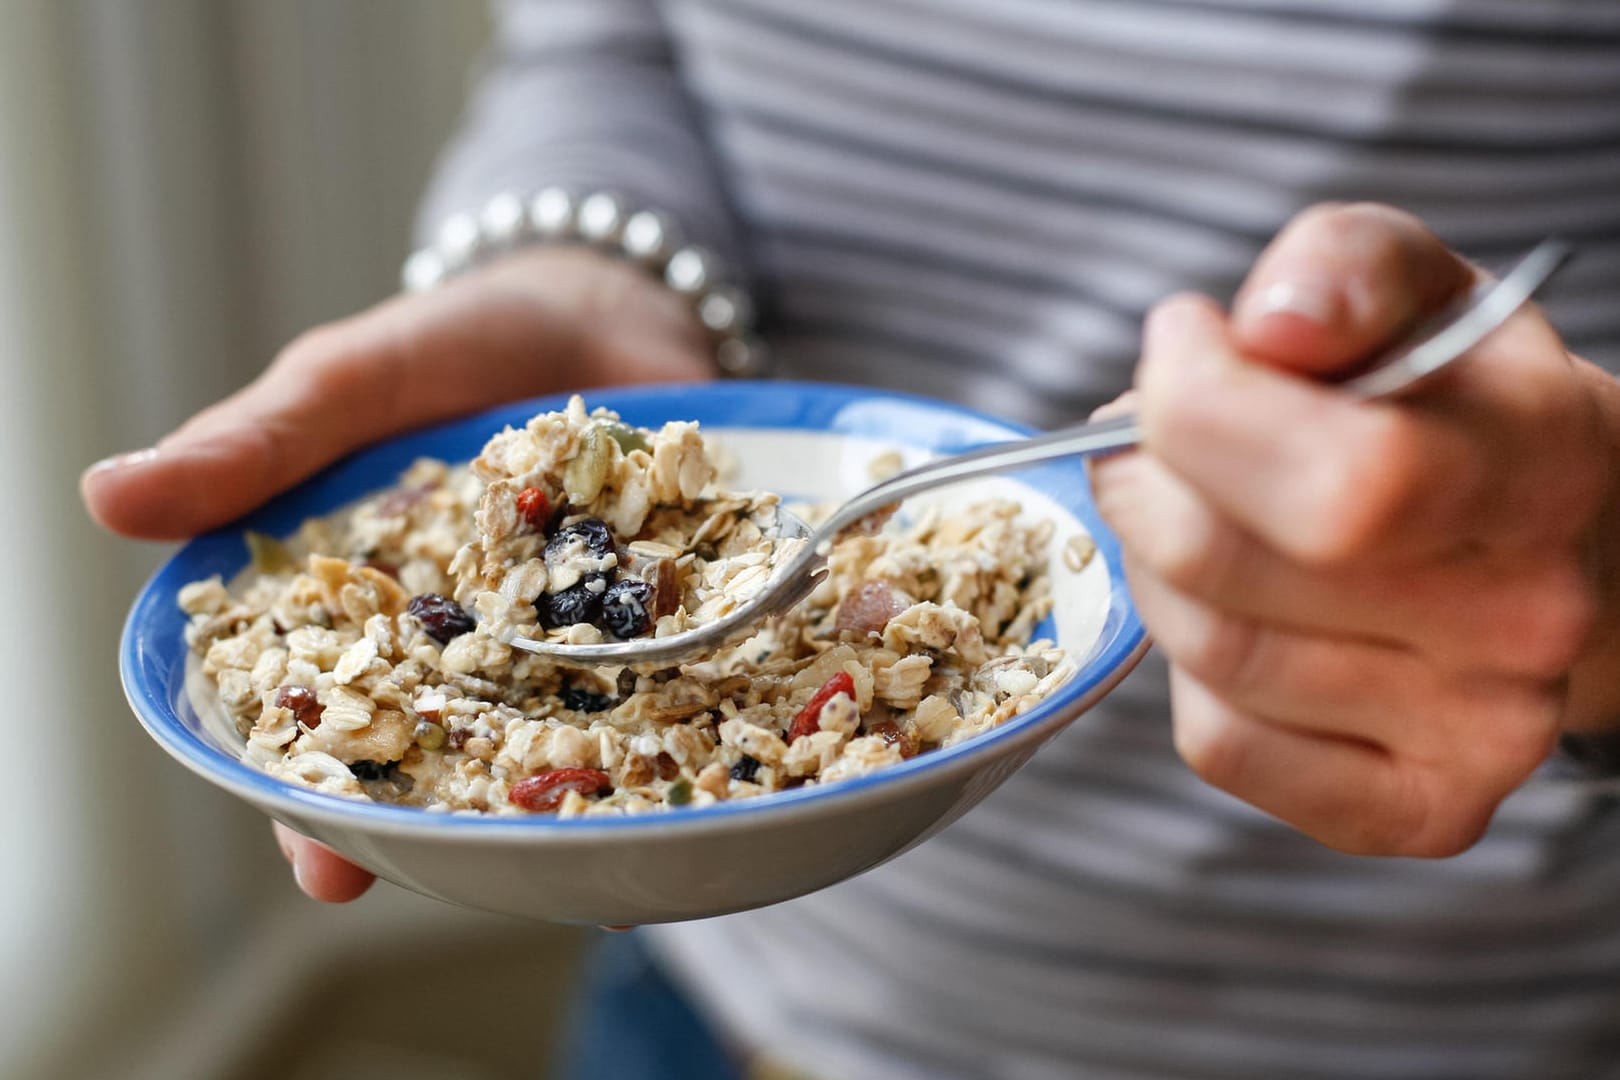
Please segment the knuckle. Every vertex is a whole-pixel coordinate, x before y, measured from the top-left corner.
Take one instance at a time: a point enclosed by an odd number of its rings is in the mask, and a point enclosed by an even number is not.
[[[1142,558],[1149,568],[1174,588],[1191,595],[1204,597],[1219,596],[1230,587],[1241,572],[1243,562],[1239,549],[1242,545],[1233,530],[1225,527],[1209,513],[1193,510],[1178,514],[1170,527],[1154,529],[1142,538]]]
[[[1178,717],[1173,727],[1173,742],[1178,755],[1195,774],[1214,787],[1229,791],[1238,787],[1245,770],[1245,761],[1249,752],[1246,740],[1235,725],[1225,722],[1220,716],[1203,716],[1195,720]]]
[[[1392,412],[1376,414],[1370,434],[1354,448],[1336,448],[1326,451],[1307,481],[1304,510],[1297,519],[1298,527],[1289,554],[1311,568],[1329,569],[1349,564],[1377,550],[1391,538],[1403,522],[1409,521],[1424,492],[1423,475],[1415,465],[1423,459],[1413,425]]]
[[[1465,785],[1448,782],[1439,774],[1407,768],[1398,771],[1394,795],[1388,799],[1381,814],[1358,836],[1356,853],[1432,859],[1456,856],[1474,845],[1488,826],[1495,802],[1482,799]]]
[[[1528,588],[1519,602],[1514,632],[1503,636],[1503,648],[1510,654],[1503,658],[1515,670],[1533,678],[1557,679],[1567,674],[1585,648],[1596,624],[1599,602],[1595,585],[1574,559],[1560,564],[1554,563],[1542,568],[1541,579]]]
[[[1204,620],[1188,620],[1188,630],[1181,639],[1166,645],[1177,662],[1204,685],[1230,695],[1242,697],[1263,679],[1266,633],[1256,623],[1211,612]]]

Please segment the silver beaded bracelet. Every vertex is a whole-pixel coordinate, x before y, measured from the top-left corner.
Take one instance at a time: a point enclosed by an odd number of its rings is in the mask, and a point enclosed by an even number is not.
[[[441,226],[433,243],[411,254],[402,267],[402,287],[409,292],[423,292],[499,254],[534,244],[580,243],[641,266],[685,299],[713,339],[717,366],[723,376],[738,378],[756,377],[766,372],[766,351],[754,332],[754,308],[748,296],[729,277],[720,257],[699,245],[683,243],[678,226],[665,213],[648,209],[630,209],[618,195],[603,191],[580,196],[553,186],[526,198],[510,191],[490,198],[479,211],[453,214]]]

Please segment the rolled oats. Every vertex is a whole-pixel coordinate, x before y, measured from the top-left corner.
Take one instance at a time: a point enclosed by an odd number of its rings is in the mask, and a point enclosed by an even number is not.
[[[1026,641],[1052,604],[1045,577],[1051,524],[1026,522],[1011,501],[989,501],[848,534],[831,550],[829,578],[799,608],[746,641],[696,663],[660,670],[567,670],[510,646],[516,635],[586,642],[624,633],[672,634],[723,613],[764,585],[801,542],[774,538],[775,495],[715,490],[716,462],[695,424],[672,421],[656,431],[635,429],[575,398],[566,408],[497,433],[468,467],[423,460],[408,469],[397,487],[302,528],[286,542],[254,537],[254,567],[236,590],[215,579],[188,584],[178,594],[196,666],[246,742],[243,759],[277,777],[330,794],[450,811],[569,816],[658,812],[860,776],[982,732],[1033,705],[1072,675],[1073,663],[1049,643]],[[1071,569],[1089,552],[1072,540],[1063,555]],[[609,618],[614,596],[633,593]]]

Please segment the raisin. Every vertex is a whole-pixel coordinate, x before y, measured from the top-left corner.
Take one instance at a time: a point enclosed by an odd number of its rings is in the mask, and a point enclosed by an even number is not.
[[[529,487],[522,490],[516,498],[517,510],[533,530],[542,531],[551,512],[550,502],[544,491],[536,487]]]
[[[510,802],[527,810],[539,812],[556,810],[570,790],[584,795],[605,794],[613,790],[610,776],[602,770],[587,768],[562,768],[532,776],[513,784],[509,793]]]
[[[636,692],[638,677],[636,672],[631,668],[627,666],[620,670],[617,679],[617,692],[620,698],[628,698]]]
[[[601,597],[601,619],[605,628],[621,639],[645,635],[653,626],[652,604],[654,588],[644,581],[628,578],[609,585]]]
[[[349,768],[352,774],[358,779],[364,781],[373,781],[385,779],[397,767],[397,762],[380,762],[368,760],[362,760],[350,763]]]
[[[561,692],[560,699],[565,708],[578,712],[598,712],[606,710],[614,704],[614,700],[609,696],[577,687],[568,687]]]
[[[825,704],[840,692],[854,700],[856,696],[852,677],[848,672],[840,671],[827,680],[794,719],[789,729],[787,740],[790,744],[800,737],[820,731],[820,713]]]
[[[418,620],[424,631],[442,645],[448,644],[453,638],[472,631],[476,626],[476,619],[453,600],[436,593],[425,593],[410,599],[407,610],[409,614]]]
[[[543,594],[537,601],[537,607],[542,623],[548,627],[563,627],[581,623],[595,623],[601,612],[601,593],[590,589],[588,579],[559,592]]]
[[[556,530],[545,546],[544,556],[549,567],[568,558],[574,545],[580,544],[593,556],[604,557],[614,552],[614,545],[611,531],[605,522],[596,518],[585,518]]]
[[[911,735],[906,733],[893,721],[884,721],[865,728],[865,734],[880,737],[886,744],[898,747],[902,757],[908,759],[916,755],[918,748],[917,740]]]
[[[275,706],[287,709],[293,713],[296,721],[308,728],[313,729],[320,725],[324,709],[318,702],[315,691],[305,686],[296,685],[282,687],[277,691],[274,701]]]
[[[761,762],[751,756],[745,754],[730,768],[730,777],[735,780],[746,782],[753,782],[761,766]]]

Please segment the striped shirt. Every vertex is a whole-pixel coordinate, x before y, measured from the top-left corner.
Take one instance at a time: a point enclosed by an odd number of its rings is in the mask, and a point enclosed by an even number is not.
[[[1414,210],[1459,250],[1490,264],[1557,232],[1582,252],[1545,305],[1575,351],[1620,368],[1620,3],[1570,0],[531,0],[503,7],[497,47],[423,210],[424,225],[506,188],[603,187],[676,212],[687,230],[744,266],[769,315],[768,331],[786,374],[906,387],[1044,424],[1077,417],[1129,383],[1142,315],[1158,298],[1189,287],[1227,298],[1265,241],[1298,209],[1322,199],[1376,199]],[[964,820],[898,861],[828,891],[761,911],[654,931],[654,942],[726,1031],[823,1077],[859,1080],[1107,1078],[1554,1078],[1620,1076],[1620,817],[1613,798],[1540,779],[1510,798],[1476,848],[1445,861],[1354,859],[1323,848],[1191,776],[1170,745],[1164,667],[1152,660]]]

